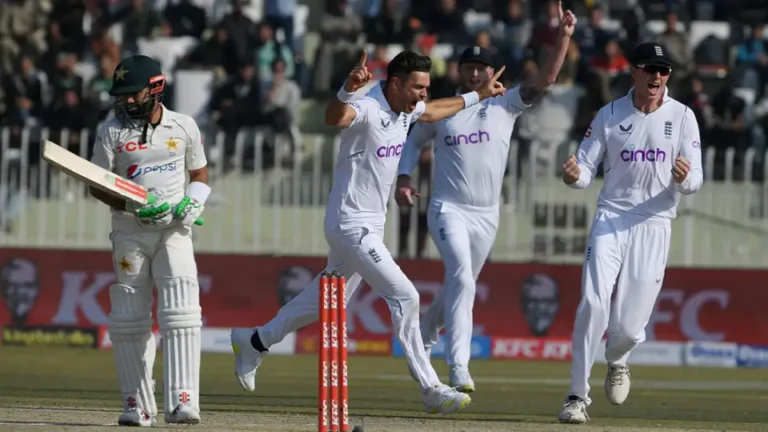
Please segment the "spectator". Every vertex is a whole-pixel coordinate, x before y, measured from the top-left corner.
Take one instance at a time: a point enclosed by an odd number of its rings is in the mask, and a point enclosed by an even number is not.
[[[677,94],[680,87],[681,82],[694,72],[693,51],[686,34],[677,30],[678,20],[677,14],[670,12],[667,16],[667,25],[666,29],[658,38],[658,42],[667,49],[669,55],[674,63],[675,73],[671,75],[668,82],[668,86],[673,94]]]
[[[214,92],[209,105],[213,118],[221,128],[230,133],[235,133],[239,128],[253,126],[263,123],[263,101],[260,83],[254,60],[250,58],[246,58],[239,61],[237,74]]]
[[[524,56],[524,49],[529,45],[532,26],[530,20],[524,18],[521,0],[507,0],[507,6],[497,16],[501,18],[496,22],[492,30],[492,34],[495,45],[502,48],[505,60],[504,62],[508,70],[514,70],[519,69],[520,63]]]
[[[702,138],[702,142],[708,142],[707,135],[713,124],[713,111],[709,95],[704,92],[704,85],[700,77],[694,76],[687,80],[681,102],[691,108],[697,120],[700,130]]]
[[[398,0],[382,0],[382,6],[378,15],[367,19],[365,26],[366,30],[367,42],[375,44],[407,44],[412,38],[412,31],[407,19],[406,9],[398,6]]]
[[[369,72],[373,75],[373,80],[385,80],[387,77],[387,67],[389,62],[387,58],[387,49],[386,45],[377,45],[373,54],[373,56],[368,59],[367,67]]]
[[[621,91],[613,91],[614,84],[616,84],[615,78],[628,74],[630,69],[630,64],[621,51],[618,41],[614,39],[607,41],[602,53],[592,58],[590,65],[594,73],[594,77],[597,81],[601,99],[603,105],[614,99]]]
[[[220,24],[225,29],[229,39],[232,42],[239,61],[246,57],[250,58],[254,49],[256,48],[258,38],[256,24],[244,14],[243,8],[247,1],[245,0],[232,0],[232,12],[223,18]]]
[[[50,77],[53,87],[53,100],[63,101],[63,93],[66,91],[75,91],[78,95],[82,95],[83,91],[83,79],[75,71],[77,63],[77,58],[76,54],[69,52],[63,52],[59,54],[56,65],[56,72],[54,76]]]
[[[428,33],[436,35],[441,42],[455,44],[465,44],[469,38],[464,22],[463,13],[458,7],[456,0],[439,0],[439,7],[431,13],[424,24]]]
[[[234,76],[237,72],[237,67],[239,60],[237,50],[234,41],[230,39],[225,25],[218,25],[215,29],[213,35],[195,48],[185,59],[188,64],[193,67],[198,67],[211,68],[215,70],[221,68],[219,75],[228,76]]]
[[[547,0],[546,7],[546,16],[534,26],[531,39],[530,46],[532,48],[535,58],[542,61],[546,58],[549,51],[554,45],[559,29],[559,11],[557,1],[551,0]]]
[[[12,124],[23,126],[39,125],[43,119],[45,110],[50,102],[50,89],[46,73],[37,69],[34,64],[32,55],[24,53],[19,59],[16,73],[8,77],[4,87],[4,92],[10,107],[10,116]]]
[[[451,59],[446,64],[446,70],[445,75],[431,78],[430,98],[437,99],[455,96],[457,93],[459,85],[459,76],[458,59]]]
[[[138,40],[141,38],[148,38],[159,34],[162,23],[160,15],[144,0],[131,0],[131,5],[124,13],[126,17],[123,24],[123,49],[129,53],[138,54]]]
[[[284,42],[291,51],[294,51],[294,16],[296,12],[296,0],[265,0],[265,15],[266,21],[274,31],[276,37],[278,30],[282,29],[285,38]]]
[[[85,93],[85,102],[93,111],[99,122],[105,120],[112,110],[113,104],[113,99],[109,94],[109,89],[111,88],[113,80],[113,73],[118,63],[113,59],[108,56],[103,56],[100,60],[100,69],[98,75],[91,80]]]
[[[483,48],[492,52],[495,56],[498,52],[495,46],[492,45],[490,32],[487,30],[480,30],[475,36],[474,45]]]
[[[83,22],[86,10],[85,3],[81,0],[63,0],[56,2],[50,17],[53,26],[55,26],[57,31],[57,43],[63,51],[75,52],[81,55],[87,44],[87,37],[83,29]]]
[[[17,58],[24,49],[30,50],[35,55],[41,54],[46,50],[45,34],[47,14],[42,9],[39,2],[28,0],[4,0],[0,8],[0,72],[10,74],[14,72]]]
[[[604,18],[604,11],[600,6],[592,8],[588,25],[584,27],[577,32],[575,39],[579,46],[581,54],[586,61],[590,61],[594,56],[602,52],[603,48],[607,41],[613,37],[610,32],[603,28]]]
[[[86,106],[82,103],[79,92],[74,88],[63,89],[63,91],[54,101],[46,114],[46,124],[51,130],[52,136],[58,137],[57,142],[61,145],[76,153],[80,153],[82,133],[86,128],[91,113],[88,111]]]
[[[293,60],[293,55],[290,49],[287,45],[276,43],[273,37],[273,31],[269,24],[263,22],[259,27],[258,35],[259,35],[258,47],[256,51],[256,59],[260,79],[267,84],[272,78],[272,71],[274,62],[278,59],[282,60],[287,66],[286,72],[288,79],[293,78],[295,66]]]
[[[176,4],[168,4],[164,12],[164,19],[171,27],[170,36],[174,37],[189,36],[200,39],[207,25],[205,10],[197,6],[190,0],[179,0]]]
[[[299,129],[301,93],[298,85],[287,77],[285,60],[278,59],[273,64],[272,73],[273,78],[266,99],[266,107],[269,123],[277,134],[286,134],[290,136],[290,148],[284,149],[275,144],[275,149],[277,160],[282,162],[283,166],[291,166],[294,159],[293,156],[300,144],[301,137]],[[276,138],[275,143],[279,142]]]
[[[360,17],[351,13],[346,0],[326,0],[326,8],[320,30],[321,42],[318,48],[315,65],[314,90],[319,97],[327,96],[341,86],[352,66],[358,60],[362,48],[358,40],[362,30],[362,22]]]
[[[763,32],[763,25],[756,25],[752,27],[751,34],[744,42],[739,45],[737,57],[738,64],[743,66],[747,76],[743,78],[743,82],[750,82],[750,85],[742,84],[742,86],[752,88],[759,93],[763,88],[768,79],[768,50]]]

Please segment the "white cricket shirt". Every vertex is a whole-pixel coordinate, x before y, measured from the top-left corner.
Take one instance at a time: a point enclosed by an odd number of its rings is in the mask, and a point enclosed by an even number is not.
[[[399,168],[399,174],[410,176],[418,161],[422,149],[434,140],[434,169],[431,200],[435,202],[490,209],[497,208],[500,200],[503,179],[507,164],[511,137],[516,119],[528,106],[522,102],[519,86],[507,91],[504,95],[484,100],[450,117],[435,123],[420,123],[414,126],[408,138]]]
[[[641,215],[651,220],[668,221],[676,217],[676,209],[681,194],[692,194],[699,190],[703,182],[699,128],[694,114],[688,107],[668,96],[666,88],[661,107],[648,115],[635,107],[633,102],[634,88],[629,94],[602,107],[588,129],[577,153],[578,164],[581,170],[580,179],[570,186],[574,188],[586,188],[591,184],[600,163],[604,163],[604,184],[598,199],[598,207]],[[672,171],[675,160],[680,155],[690,162],[691,168],[685,180],[680,185],[674,181]]]
[[[189,116],[169,110],[163,106],[161,122],[155,127],[149,126],[147,130],[147,142],[141,142],[142,130],[123,127],[122,123],[115,117],[103,124],[96,138],[92,162],[123,177],[149,189],[162,201],[175,205],[184,198],[186,185],[186,171],[200,169],[206,166],[207,162],[199,129],[195,121]],[[138,226],[134,217],[128,213],[113,211],[113,229],[118,230],[151,229]]]
[[[341,142],[334,177],[334,182],[326,209],[325,222],[326,229],[365,223],[378,230],[383,230],[386,217],[386,208],[392,184],[396,177],[397,168],[410,125],[425,111],[426,105],[420,101],[411,114],[393,112],[383,94],[384,81],[380,81],[364,96],[347,104],[356,111],[356,116],[351,125],[340,132]]]

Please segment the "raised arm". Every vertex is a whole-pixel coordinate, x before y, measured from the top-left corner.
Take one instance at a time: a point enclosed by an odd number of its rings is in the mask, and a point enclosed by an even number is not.
[[[326,107],[325,116],[325,123],[330,126],[338,127],[343,129],[351,126],[358,112],[347,104],[355,97],[354,93],[366,85],[372,79],[372,75],[366,68],[367,54],[364,50],[359,63],[350,73],[344,87],[337,94],[337,98],[331,100]]]
[[[562,7],[562,2],[558,2],[560,23],[558,37],[554,48],[550,53],[546,61],[543,69],[534,77],[521,85],[520,92],[521,99],[526,105],[530,105],[545,93],[550,85],[554,84],[559,74],[564,61],[577,20],[574,14],[569,9],[564,13]]]
[[[683,121],[682,134],[682,140],[680,148],[680,152],[675,162],[673,169],[673,177],[678,184],[677,188],[680,193],[687,195],[697,192],[701,187],[703,183],[703,173],[701,157],[701,141],[699,129],[695,116],[689,108]]]
[[[494,97],[503,94],[506,90],[502,83],[497,81],[506,67],[502,67],[489,81],[486,85],[478,91],[466,93],[460,96],[439,99],[426,103],[426,107],[425,111],[418,119],[419,121],[433,123],[454,115],[463,109],[474,105],[485,99]]]
[[[601,110],[590,125],[580,145],[576,156],[570,156],[563,166],[564,173],[563,180],[569,187],[576,189],[583,189],[588,187],[591,183],[596,175],[598,166],[602,162],[605,151],[605,141],[602,114],[604,110]]]

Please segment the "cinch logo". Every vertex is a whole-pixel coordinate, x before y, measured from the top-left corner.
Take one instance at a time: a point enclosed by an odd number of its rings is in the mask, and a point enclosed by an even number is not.
[[[635,145],[630,145],[628,150],[623,150],[621,153],[621,159],[626,162],[662,162],[666,161],[666,153],[659,148],[646,150],[635,150]]]
[[[123,144],[119,144],[117,147],[117,152],[120,153],[127,152],[131,152],[147,150],[148,146],[144,143],[140,141],[141,142],[130,142]]]
[[[396,156],[401,156],[402,150],[404,143],[388,146],[382,146],[377,149],[376,153],[379,158],[386,158]]]
[[[176,162],[171,162],[165,165],[161,165],[142,167],[138,165],[130,165],[127,170],[127,179],[134,179],[142,175],[152,172],[157,172],[176,171]]]
[[[444,141],[446,145],[451,146],[466,144],[476,144],[490,141],[490,136],[488,132],[481,130],[476,131],[467,135],[462,134],[460,135],[451,135],[445,136]]]

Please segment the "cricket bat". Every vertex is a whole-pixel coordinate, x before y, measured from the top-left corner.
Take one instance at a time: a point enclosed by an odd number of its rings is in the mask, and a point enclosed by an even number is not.
[[[42,156],[44,160],[69,176],[111,195],[142,206],[148,203],[150,196],[150,192],[142,186],[121,177],[71,152],[49,140],[42,140]],[[203,225],[203,218],[199,218],[195,221],[195,225]]]

